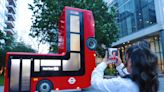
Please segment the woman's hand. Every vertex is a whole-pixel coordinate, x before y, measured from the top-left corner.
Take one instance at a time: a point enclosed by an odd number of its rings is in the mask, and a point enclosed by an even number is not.
[[[118,66],[122,63],[122,61],[120,57],[118,56],[115,57],[116,59],[115,65]]]
[[[105,62],[107,64],[113,64],[113,63],[117,66],[121,64],[122,62],[122,61],[119,56],[109,56],[108,58],[108,51],[105,52],[105,57],[103,58],[103,62]]]
[[[115,61],[111,59],[115,58],[112,56],[108,56],[108,51],[105,52],[105,57],[103,58],[103,62],[105,62],[107,64],[111,64],[115,63]]]

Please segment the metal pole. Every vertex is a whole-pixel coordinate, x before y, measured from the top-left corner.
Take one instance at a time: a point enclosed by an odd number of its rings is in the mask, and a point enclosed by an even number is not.
[[[160,36],[161,40],[160,39],[161,43],[162,49],[163,61],[162,61],[164,65],[164,40],[163,42],[164,38],[164,30],[163,28],[160,32]]]

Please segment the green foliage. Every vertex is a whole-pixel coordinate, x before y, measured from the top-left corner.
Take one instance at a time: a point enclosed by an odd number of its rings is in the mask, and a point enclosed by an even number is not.
[[[0,47],[3,47],[5,42],[6,37],[4,32],[0,30]]]
[[[0,75],[0,86],[3,86],[4,80],[4,76],[2,75]]]
[[[104,72],[104,75],[107,75],[114,76],[117,72],[115,68],[106,68]]]
[[[0,51],[0,67],[5,65],[5,60],[6,52],[11,51],[14,45],[15,37],[14,39],[13,35],[6,34],[5,36],[4,34],[2,39],[6,40],[5,41],[5,43],[4,44],[0,44],[0,48],[1,46]],[[1,37],[2,37],[2,36],[1,35]]]
[[[0,39],[5,39],[5,35],[0,29]]]
[[[105,44],[107,47],[111,46],[112,42],[115,41],[118,36],[117,34],[118,30],[118,29],[115,23],[115,17],[116,17],[115,13],[115,9],[113,8],[110,9],[110,13],[109,10],[107,3],[103,2],[103,0],[34,0],[34,4],[29,4],[29,9],[33,11],[33,15],[32,20],[33,24],[31,28],[30,35],[31,36],[35,38],[36,36],[40,42],[45,41],[50,42],[48,43],[55,42],[57,43],[57,38],[52,36],[51,35],[57,32],[53,31],[49,31],[53,29],[58,30],[58,20],[61,13],[64,8],[64,6],[68,6],[73,7],[90,10],[93,12],[95,23],[95,28],[96,34],[95,38],[96,38],[98,44],[97,49],[98,54],[101,54],[102,51],[101,44]],[[51,36],[51,38],[49,37]],[[56,40],[54,40],[55,38]],[[53,40],[55,41],[52,41]]]
[[[11,48],[15,45],[16,41],[15,43],[16,40],[14,36],[14,35],[7,34],[5,38],[5,48],[6,46]]]
[[[36,51],[35,50],[30,47],[32,46],[29,46],[22,42],[17,42],[16,47],[15,45],[11,51],[14,52],[31,52],[35,53]]]

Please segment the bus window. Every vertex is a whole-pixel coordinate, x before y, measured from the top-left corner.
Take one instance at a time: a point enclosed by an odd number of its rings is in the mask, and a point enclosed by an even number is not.
[[[78,53],[71,53],[70,57],[71,56],[72,57],[68,60],[63,60],[63,71],[78,71],[79,70],[81,65],[79,64],[81,63],[80,60],[81,62],[80,58],[80,54]]]

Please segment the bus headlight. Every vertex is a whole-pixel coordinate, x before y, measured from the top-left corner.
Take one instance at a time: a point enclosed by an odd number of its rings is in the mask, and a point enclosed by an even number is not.
[[[91,37],[89,38],[88,38],[86,43],[87,47],[91,50],[95,50],[97,45],[97,40],[96,42],[95,38]]]

